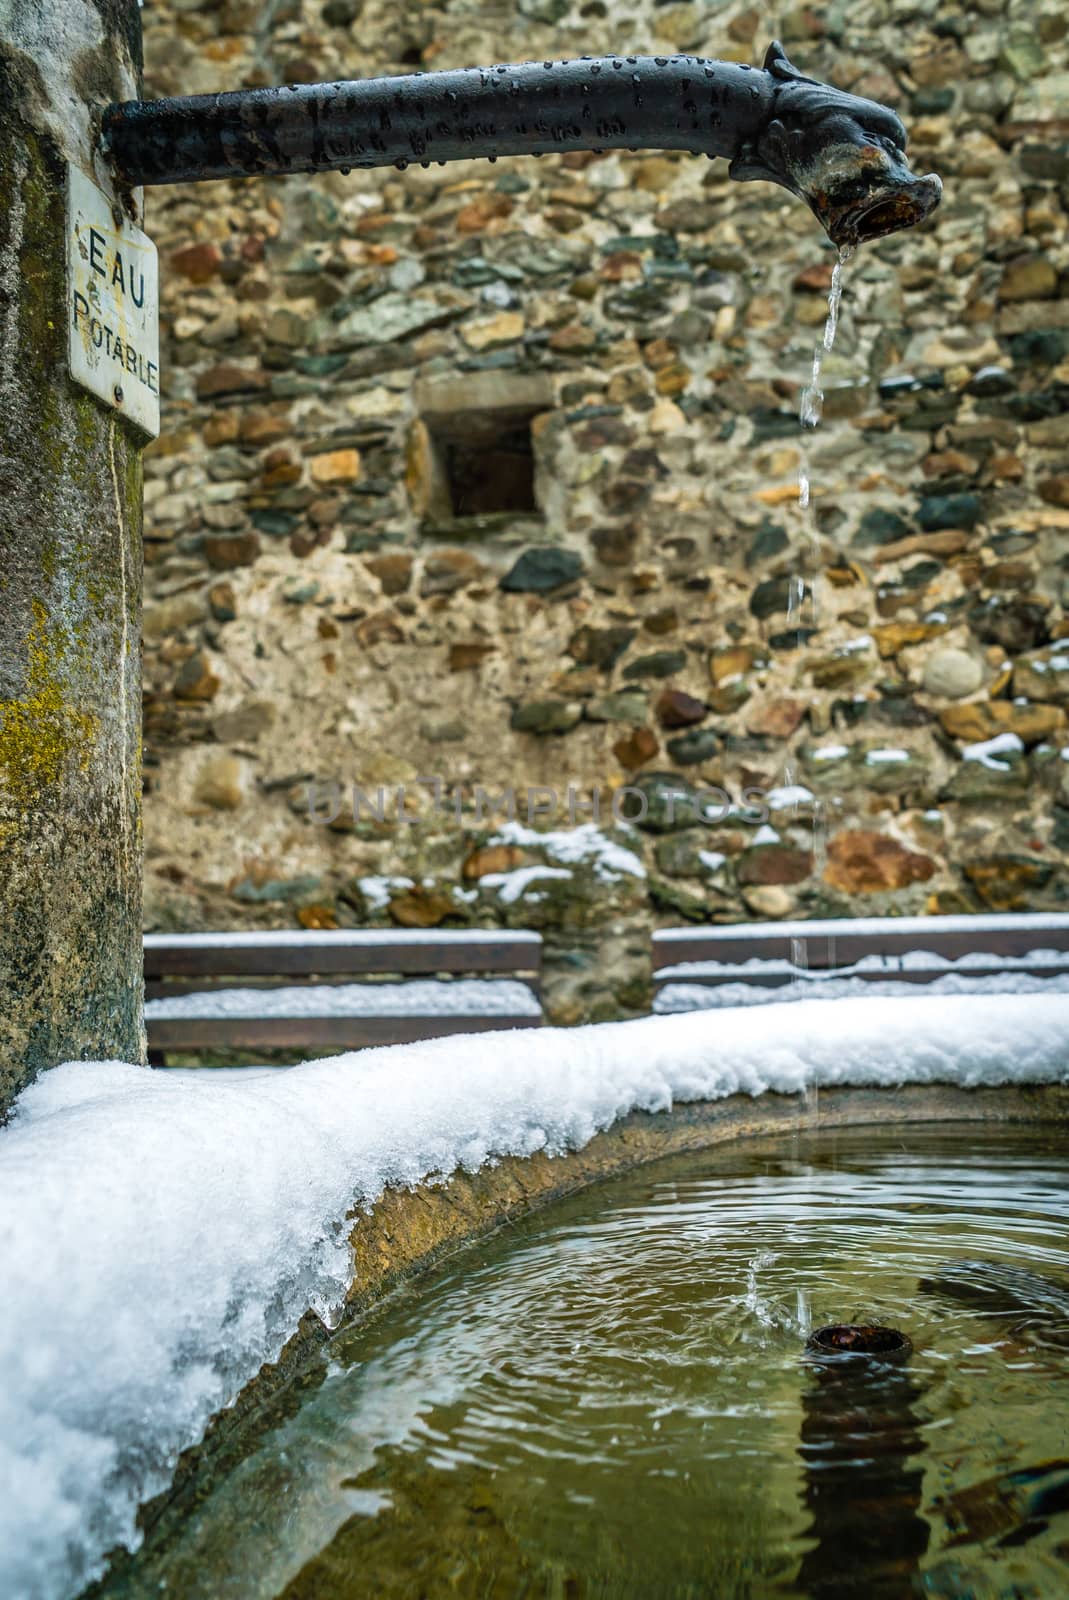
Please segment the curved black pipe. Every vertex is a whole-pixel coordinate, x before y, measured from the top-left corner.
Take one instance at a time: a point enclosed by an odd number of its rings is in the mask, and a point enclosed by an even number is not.
[[[536,155],[563,150],[672,149],[728,159],[733,179],[761,178],[781,184],[807,201],[835,243],[850,244],[921,221],[937,204],[942,189],[937,177],[917,178],[904,162],[905,130],[893,111],[802,76],[774,42],[761,69],[699,58],[619,56],[465,69],[374,80],[251,90],[109,106],[102,120],[101,148],[127,185],[156,184],[448,161],[479,156]]]

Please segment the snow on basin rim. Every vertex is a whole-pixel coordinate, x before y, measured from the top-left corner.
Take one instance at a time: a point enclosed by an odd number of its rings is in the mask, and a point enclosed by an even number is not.
[[[580,1028],[453,1038],[362,1053],[246,1077],[177,1076],[119,1063],[75,1063],[49,1071],[24,1092],[0,1138],[0,1352],[6,1381],[0,1393],[0,1593],[25,1600],[72,1595],[101,1568],[103,1552],[118,1541],[134,1545],[136,1504],[165,1485],[180,1449],[196,1441],[210,1415],[279,1350],[308,1304],[328,1317],[343,1297],[350,1269],[344,1218],[354,1202],[371,1204],[388,1182],[407,1184],[496,1156],[576,1148],[632,1109],[665,1110],[675,1102],[844,1084],[956,1083],[966,1085],[1069,1081],[1069,994],[807,1001]]]

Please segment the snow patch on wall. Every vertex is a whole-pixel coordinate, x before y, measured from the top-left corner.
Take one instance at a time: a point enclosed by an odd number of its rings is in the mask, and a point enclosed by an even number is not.
[[[491,842],[544,849],[552,860],[567,865],[589,864],[599,879],[612,882],[622,876],[646,877],[646,870],[638,854],[603,833],[594,823],[582,824],[571,829],[542,832],[511,820],[502,825]]]

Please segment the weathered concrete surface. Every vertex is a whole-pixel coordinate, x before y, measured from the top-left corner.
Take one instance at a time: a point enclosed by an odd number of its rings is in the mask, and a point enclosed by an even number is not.
[[[886,1089],[834,1089],[822,1091],[812,1106],[799,1096],[765,1095],[679,1105],[664,1114],[633,1113],[574,1153],[558,1157],[507,1158],[472,1174],[456,1172],[440,1183],[387,1191],[369,1211],[355,1214],[351,1233],[353,1265],[345,1327],[359,1321],[388,1293],[484,1235],[584,1186],[666,1157],[705,1150],[743,1138],[788,1136],[796,1132],[864,1125],[1000,1122],[1059,1125],[1069,1122],[1069,1088],[1058,1086],[972,1090],[933,1085]],[[139,1582],[147,1586],[190,1512],[253,1447],[257,1438],[297,1410],[305,1391],[321,1382],[327,1365],[323,1348],[331,1335],[319,1318],[309,1312],[275,1364],[264,1367],[231,1405],[216,1415],[202,1443],[182,1456],[171,1488],[143,1507],[139,1519],[146,1540],[137,1558]],[[87,1590],[82,1600],[111,1592],[107,1579]],[[112,1574],[121,1572],[126,1562],[118,1556]]]
[[[0,1116],[22,1084],[61,1060],[106,1057],[142,1060],[140,904],[141,900],[140,734],[141,442],[67,376],[65,264],[65,162],[76,161],[106,190],[107,174],[92,161],[93,109],[118,94],[136,93],[140,82],[140,23],[136,0],[46,0],[32,7],[0,8]]]

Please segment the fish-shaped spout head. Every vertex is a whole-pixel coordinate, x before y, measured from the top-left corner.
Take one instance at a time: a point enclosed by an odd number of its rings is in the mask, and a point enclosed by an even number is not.
[[[789,60],[778,41],[772,42],[763,65],[775,82],[769,115],[756,137],[746,144],[730,165],[732,178],[773,180],[806,201],[835,244],[849,247],[923,222],[939,203],[943,186],[937,175],[916,176],[906,160],[906,130],[893,110],[804,76]]]

